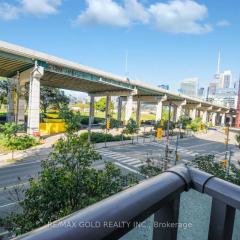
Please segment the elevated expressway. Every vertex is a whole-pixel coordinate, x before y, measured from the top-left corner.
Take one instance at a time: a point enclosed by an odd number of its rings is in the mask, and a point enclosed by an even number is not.
[[[227,107],[221,106],[204,101],[200,99],[174,93],[158,87],[153,86],[98,70],[88,67],[60,58],[5,42],[0,41],[0,76],[12,79],[17,85],[18,95],[16,108],[14,112],[13,94],[9,90],[9,120],[13,120],[20,122],[24,122],[25,86],[26,82],[30,82],[28,112],[28,130],[30,134],[39,131],[40,85],[85,92],[91,96],[90,111],[90,123],[93,119],[94,97],[99,96],[107,96],[107,110],[111,96],[119,96],[119,105],[118,118],[121,119],[122,100],[126,101],[125,122],[131,118],[133,101],[137,101],[137,120],[139,123],[140,117],[141,102],[156,103],[156,120],[160,120],[162,116],[162,107],[166,105],[170,106],[174,113],[174,120],[177,121],[182,114],[189,114],[193,119],[197,116],[202,116],[203,121],[211,120],[214,126],[218,122],[225,123],[226,113],[230,112]]]

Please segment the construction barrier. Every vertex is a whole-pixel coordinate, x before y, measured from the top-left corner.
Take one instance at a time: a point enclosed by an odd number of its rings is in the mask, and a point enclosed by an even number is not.
[[[64,122],[61,122],[57,123],[40,123],[40,133],[46,135],[50,135],[58,133],[61,133],[66,131],[66,127]]]

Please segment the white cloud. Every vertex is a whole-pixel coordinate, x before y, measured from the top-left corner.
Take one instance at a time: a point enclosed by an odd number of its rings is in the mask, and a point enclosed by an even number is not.
[[[80,14],[75,22],[77,24],[93,24],[108,25],[124,27],[128,26],[134,22],[141,22],[146,23],[149,17],[147,13],[142,4],[141,4],[136,0],[125,0],[123,5],[121,5],[116,2],[112,0],[86,0],[87,8]]]
[[[142,4],[136,0],[125,0],[124,4],[125,10],[130,22],[136,22],[138,21],[144,23],[148,23],[149,19],[149,14]]]
[[[14,6],[4,2],[5,3],[0,3],[0,18],[2,18],[4,20],[12,20],[18,18],[19,10],[18,8]]]
[[[199,4],[193,0],[171,0],[165,3],[159,1],[148,6],[144,6],[139,0],[125,0],[120,3],[115,0],[85,0],[87,5],[86,9],[82,11],[75,22],[78,24],[96,24],[117,26],[126,27],[134,23],[137,23],[153,25],[157,30],[175,33],[186,33],[197,34],[206,33],[212,31],[212,27],[208,24],[204,22],[208,14],[207,6]]]
[[[19,0],[19,3],[16,7],[15,5],[6,3],[7,2],[0,3],[0,17],[4,20],[8,20],[17,19],[20,15],[25,14],[29,14],[37,16],[42,15],[48,14],[52,14],[56,13],[63,0]]]
[[[220,27],[227,27],[231,25],[232,24],[228,21],[226,20],[222,20],[218,22],[217,23],[216,25]]]
[[[174,0],[167,3],[157,3],[150,6],[149,11],[151,14],[154,26],[158,29],[163,31],[175,33],[188,33],[197,34],[206,33],[212,31],[211,25],[201,23],[207,16],[208,11],[206,6],[198,4],[197,2],[190,0]]]
[[[86,0],[87,4],[87,9],[79,15],[76,21],[76,23],[83,24],[99,24],[108,25],[121,26],[125,26],[129,25],[129,20],[125,12],[124,8],[119,5],[115,2],[111,0]]]

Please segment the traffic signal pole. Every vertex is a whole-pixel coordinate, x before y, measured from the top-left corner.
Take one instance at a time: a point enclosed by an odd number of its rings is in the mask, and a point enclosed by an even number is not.
[[[164,170],[168,169],[167,168],[168,159],[169,145],[169,133],[170,125],[171,109],[171,101],[169,104],[168,118],[167,131],[166,144],[165,155],[165,159]]]

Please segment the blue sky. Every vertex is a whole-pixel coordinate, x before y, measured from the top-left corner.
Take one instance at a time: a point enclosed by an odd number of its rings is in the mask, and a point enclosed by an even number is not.
[[[213,78],[216,69],[218,50],[221,49],[221,70],[231,69],[237,81],[240,71],[240,29],[239,0],[207,0],[203,1],[183,0],[174,0],[170,1],[158,0],[80,0],[0,0],[0,39],[58,56],[120,75],[125,75],[125,56],[128,51],[128,77],[154,85],[169,84],[172,90],[177,90],[182,79],[196,76],[200,78],[200,86],[206,86]]]

